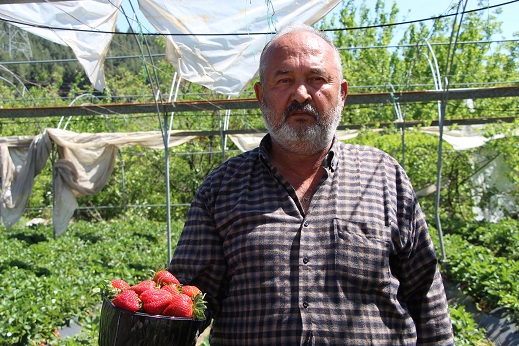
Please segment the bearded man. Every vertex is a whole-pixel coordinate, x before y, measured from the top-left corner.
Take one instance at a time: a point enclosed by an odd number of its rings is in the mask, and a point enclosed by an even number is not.
[[[339,52],[325,35],[306,25],[295,24],[284,28],[265,46],[260,59],[260,81],[255,84],[255,91],[268,132],[259,147],[228,160],[209,175],[196,193],[169,269],[183,283],[197,286],[206,293],[212,324],[210,344],[214,345],[453,345],[453,336],[447,303],[434,249],[424,216],[406,173],[394,159],[378,149],[341,143],[335,137],[349,86],[344,79]]]

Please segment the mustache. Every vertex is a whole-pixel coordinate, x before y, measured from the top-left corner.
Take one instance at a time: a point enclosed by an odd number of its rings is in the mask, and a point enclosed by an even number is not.
[[[284,112],[283,117],[285,121],[291,113],[296,111],[300,112],[304,112],[309,114],[313,116],[317,119],[319,119],[319,113],[315,107],[311,104],[308,102],[300,103],[296,101],[294,101],[288,106]]]

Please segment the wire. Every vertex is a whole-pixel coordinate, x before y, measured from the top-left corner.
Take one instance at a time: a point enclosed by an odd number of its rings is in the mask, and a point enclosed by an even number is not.
[[[348,31],[361,29],[378,28],[389,27],[410,24],[428,21],[432,20],[436,21],[436,20],[450,17],[455,16],[455,17],[461,14],[465,14],[489,10],[489,9],[503,6],[518,2],[519,0],[514,0],[503,3],[471,10],[461,12],[457,12],[452,14],[448,14],[431,17],[430,18],[405,21],[394,23],[372,25],[361,27],[342,28],[326,29],[322,30],[327,32],[334,31]]]
[[[371,25],[360,27],[339,28],[323,29],[322,31],[328,32],[339,31],[348,31],[364,29],[390,27],[410,24],[446,18],[454,16],[488,10],[494,8],[504,6],[518,2],[519,0],[514,0],[503,3],[466,11],[436,16],[428,18],[391,23]],[[86,32],[121,35],[135,35],[131,32],[123,33],[125,32],[81,29],[74,28],[58,27],[30,23],[13,20],[9,20],[1,17],[0,20],[8,23],[46,29],[67,31]],[[245,32],[243,33],[171,33],[167,34],[161,33],[144,33],[141,35],[150,36],[240,36],[263,35],[275,34],[275,32]]]

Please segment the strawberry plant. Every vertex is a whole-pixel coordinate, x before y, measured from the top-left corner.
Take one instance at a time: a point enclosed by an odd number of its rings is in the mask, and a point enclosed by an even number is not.
[[[485,247],[478,245],[473,245],[465,240],[459,235],[454,234],[445,236],[445,246],[449,254],[445,266],[451,280],[455,281],[461,284],[463,291],[475,299],[482,310],[490,310],[499,307],[507,308],[517,321],[519,319],[519,287],[517,284],[519,281],[519,262],[509,258],[495,256],[491,250]]]
[[[499,223],[484,221],[474,222],[468,223],[459,229],[457,233],[464,237],[468,241],[472,244],[487,247],[495,256],[502,257],[506,257],[515,260],[519,260],[519,222],[509,217],[501,219]]]
[[[97,345],[98,319],[101,301],[98,295],[92,293],[93,288],[102,286],[113,278],[130,277],[140,280],[148,277],[150,268],[164,267],[167,263],[167,242],[164,224],[135,218],[125,220],[115,220],[100,223],[78,222],[70,226],[68,231],[54,240],[52,226],[39,226],[35,228],[28,228],[18,225],[8,230],[2,229],[0,233],[0,247],[5,250],[0,252],[0,274],[2,278],[0,285],[0,345],[60,344],[63,340],[55,333],[75,320],[84,327],[82,333],[74,338],[84,344]],[[171,227],[179,233],[182,223],[173,223]],[[174,243],[178,235],[173,233]]]
[[[484,332],[478,327],[471,314],[465,310],[464,306],[455,304],[451,305],[449,310],[451,316],[454,334],[455,334],[455,345],[477,345],[481,346],[488,345],[492,345],[491,341],[486,341]]]

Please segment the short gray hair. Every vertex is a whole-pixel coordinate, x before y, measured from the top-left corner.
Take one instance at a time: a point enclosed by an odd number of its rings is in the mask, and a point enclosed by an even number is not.
[[[325,41],[333,49],[334,53],[334,58],[340,75],[339,76],[341,80],[343,77],[343,72],[341,59],[340,54],[337,48],[334,44],[332,40],[322,32],[306,24],[302,23],[291,23],[281,28],[269,42],[265,46],[262,51],[260,58],[259,69],[259,73],[260,83],[263,83],[264,79],[264,74],[266,67],[266,62],[265,55],[269,48],[276,40],[285,35],[290,33],[297,32],[308,32],[313,34],[319,37]]]

